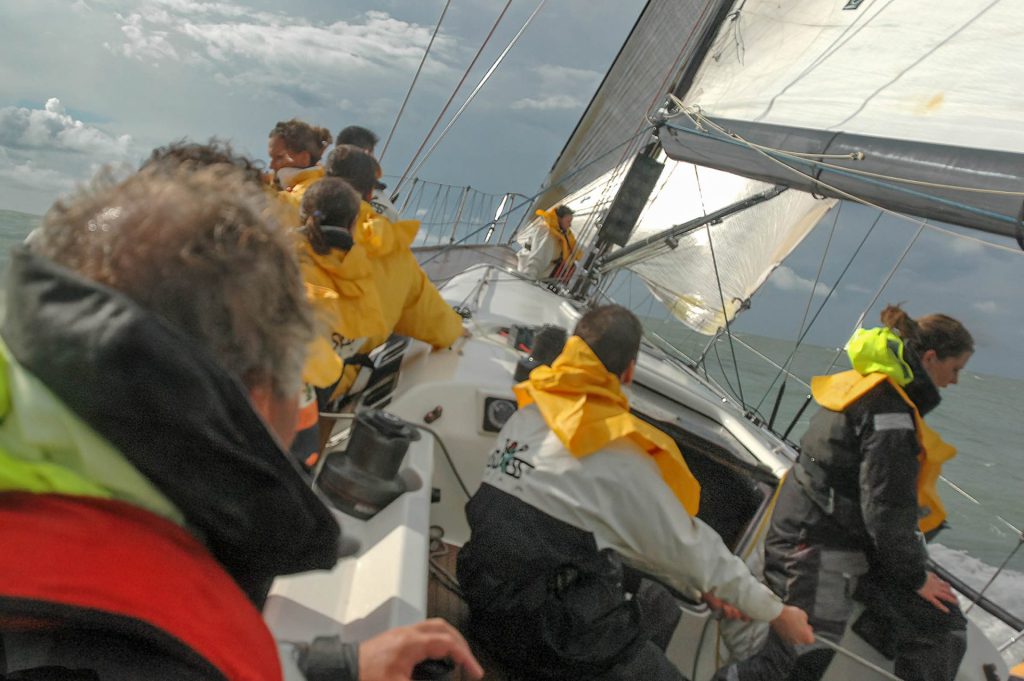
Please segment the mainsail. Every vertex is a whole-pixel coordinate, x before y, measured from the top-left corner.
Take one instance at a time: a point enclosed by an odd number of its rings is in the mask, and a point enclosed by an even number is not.
[[[1012,0],[903,2],[890,0],[743,0],[735,2],[703,59],[693,82],[680,96],[687,114],[671,120],[659,137],[671,157],[836,197],[858,197],[883,207],[1008,236],[1019,236],[1024,184],[1024,96],[1019,85],[1024,53],[1019,31],[1024,22],[1024,4]]]
[[[645,151],[667,164],[629,243],[777,184],[796,189],[685,237],[629,265],[680,320],[702,333],[715,333],[739,309],[833,203],[820,198],[855,198],[887,209],[1024,239],[1024,126],[1019,125],[1024,102],[1015,74],[1024,66],[1024,44],[1017,39],[1017,28],[1024,24],[1024,4],[1007,0],[972,3],[938,0],[926,4],[878,0],[750,0],[690,2],[651,0],[551,173],[550,185],[540,204],[569,203],[599,221],[619,186],[631,155],[653,139],[642,133],[621,151],[599,158],[600,153],[642,130],[664,94],[673,92],[677,103],[656,131],[660,149]],[[712,272],[711,244],[719,261]],[[582,241],[593,236],[585,227]]]

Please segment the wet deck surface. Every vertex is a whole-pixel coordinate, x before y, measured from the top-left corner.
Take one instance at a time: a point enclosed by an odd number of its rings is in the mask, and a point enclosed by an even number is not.
[[[484,245],[482,246],[437,246],[417,247],[413,249],[418,260],[432,282],[439,285],[473,265],[486,264],[516,269],[516,255],[508,245]]]
[[[428,584],[428,617],[441,617],[456,626],[469,641],[475,655],[485,669],[484,681],[527,681],[520,677],[513,677],[503,670],[491,660],[467,631],[468,614],[464,601],[444,584],[450,579],[454,580],[458,547],[441,543],[437,551],[432,551],[431,558],[433,564]],[[450,681],[469,681],[470,677],[458,669],[449,676]]]

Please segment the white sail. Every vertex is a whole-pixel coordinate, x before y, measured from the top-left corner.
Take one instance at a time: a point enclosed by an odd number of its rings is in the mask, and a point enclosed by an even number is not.
[[[670,120],[659,134],[664,149],[671,157],[835,197],[863,199],[884,208],[1018,238],[1024,248],[1021,224],[1024,177],[1024,126],[1020,126],[1024,93],[1018,85],[1024,72],[1024,42],[1018,38],[1024,22],[1024,4],[1018,1],[904,0],[741,0],[734,3],[702,55],[695,76],[676,87],[686,114]]]
[[[836,201],[822,200],[801,192],[785,192],[779,196],[733,215],[719,223],[697,229],[674,240],[675,248],[663,243],[645,251],[637,259],[626,266],[640,276],[655,296],[683,323],[702,334],[714,334],[736,315],[773,270],[800,242]],[[665,167],[630,239],[634,243],[769,189],[771,185],[735,175],[666,159]],[[592,203],[602,207],[606,202],[606,186],[617,181],[614,170],[564,200],[584,219],[592,215]]]
[[[915,0],[850,2],[846,0],[748,0],[734,5],[734,12],[724,24],[685,99],[714,117],[962,147],[1024,153],[1024,92],[1020,86],[1024,70],[1024,4],[1018,0]]]
[[[821,200],[805,193],[791,191],[731,216],[720,223],[701,228],[680,237],[675,248],[631,266],[667,308],[686,325],[704,334],[713,334],[724,328],[727,318],[730,322],[775,268],[803,239],[835,202],[829,199]],[[730,174],[679,162],[669,162],[662,177],[663,185],[642,216],[633,238],[644,238],[680,222],[698,217],[767,189],[769,185]]]

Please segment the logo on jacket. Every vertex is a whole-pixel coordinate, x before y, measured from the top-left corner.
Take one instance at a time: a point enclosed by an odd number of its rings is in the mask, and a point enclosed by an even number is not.
[[[488,458],[487,467],[499,470],[503,473],[517,479],[521,478],[524,467],[531,469],[535,466],[515,455],[521,452],[529,450],[529,444],[521,444],[517,441],[506,438],[504,446],[494,449]]]

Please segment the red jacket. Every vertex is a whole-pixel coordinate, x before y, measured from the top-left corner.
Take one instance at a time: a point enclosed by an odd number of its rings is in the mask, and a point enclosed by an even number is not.
[[[91,498],[12,492],[0,494],[0,632],[42,627],[89,627],[142,638],[169,654],[202,667],[209,666],[231,681],[279,681],[282,676],[276,645],[259,612],[209,552],[187,531],[151,513],[122,502]]]

